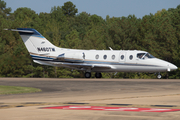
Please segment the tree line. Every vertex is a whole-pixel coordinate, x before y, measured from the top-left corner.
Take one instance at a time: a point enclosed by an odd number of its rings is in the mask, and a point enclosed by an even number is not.
[[[170,62],[180,67],[180,52],[179,53],[180,45],[180,4],[175,8],[170,8],[167,10],[163,9],[154,14],[145,15],[141,18],[138,18],[134,15],[118,17],[110,17],[107,15],[105,19],[95,14],[91,15],[85,12],[78,13],[78,10],[74,4],[70,1],[61,6],[55,6],[51,8],[50,13],[44,13],[42,12],[38,14],[35,11],[25,7],[19,8],[12,13],[10,8],[6,8],[6,2],[0,0],[0,77],[46,77],[69,78],[77,78],[84,77],[83,71],[70,70],[70,69],[58,67],[44,66],[34,63],[31,58],[25,46],[17,32],[5,31],[2,29],[7,28],[32,28],[36,29],[53,44],[59,47],[78,49],[95,49],[99,50],[112,48],[115,50],[142,50],[150,53],[156,57]],[[125,73],[121,72],[116,74],[112,73],[103,73],[103,78],[156,78],[156,76],[148,73]],[[162,73],[163,78],[180,78],[180,68],[178,70],[168,73]]]

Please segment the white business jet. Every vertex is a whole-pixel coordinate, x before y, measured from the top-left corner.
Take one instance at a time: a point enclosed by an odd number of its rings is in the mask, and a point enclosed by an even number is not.
[[[96,72],[95,77],[97,78],[101,78],[102,76],[101,72],[156,72],[160,73],[156,77],[161,78],[160,72],[164,72],[168,71],[169,72],[177,69],[177,67],[171,63],[168,62],[160,59],[156,58],[147,52],[143,51],[135,50],[113,50],[111,47],[110,50],[80,50],[76,49],[60,48],[55,46],[51,43],[37,31],[35,29],[27,28],[18,28],[16,29],[6,29],[4,30],[18,31],[24,43],[32,58],[34,62],[43,65],[55,66],[62,67],[66,67],[71,69],[75,69],[85,71],[85,75],[86,79],[91,77],[91,72]]]

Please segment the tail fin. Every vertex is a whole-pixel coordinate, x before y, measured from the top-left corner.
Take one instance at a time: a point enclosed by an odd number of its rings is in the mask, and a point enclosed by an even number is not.
[[[15,29],[6,29],[4,30],[18,31],[26,47],[30,54],[47,54],[51,52],[55,52],[56,46],[55,46],[51,43],[43,36],[37,31],[35,29],[29,28],[19,28]]]

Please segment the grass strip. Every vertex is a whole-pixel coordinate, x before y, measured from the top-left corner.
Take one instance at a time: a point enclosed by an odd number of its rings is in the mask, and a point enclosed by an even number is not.
[[[16,94],[29,93],[39,92],[42,90],[40,89],[30,87],[26,87],[12,86],[6,86],[0,85],[0,95]]]

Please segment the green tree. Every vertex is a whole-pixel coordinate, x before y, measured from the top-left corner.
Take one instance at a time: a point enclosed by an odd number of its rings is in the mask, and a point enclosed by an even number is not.
[[[82,48],[91,49],[97,49],[101,50],[103,49],[107,49],[107,48],[104,41],[104,33],[102,28],[100,28],[93,26],[90,30],[89,29],[84,37],[83,41],[83,45],[84,47]]]
[[[2,0],[0,0],[0,16],[1,14],[4,18],[8,18],[8,16],[9,16],[12,9],[9,7],[10,8],[6,8],[6,2],[5,2]]]
[[[66,46],[67,48],[78,49],[82,48],[82,42],[79,38],[79,34],[76,30],[72,30],[74,31],[70,31],[72,32],[66,36],[66,43],[67,41]]]
[[[68,1],[69,2],[64,3],[64,6],[62,6],[62,10],[64,14],[64,15],[69,16],[73,16],[71,17],[75,16],[76,13],[78,13],[78,9],[76,8],[76,4],[75,6],[72,2]]]
[[[39,18],[38,14],[35,14],[37,13],[29,8],[23,7],[25,8],[19,8],[15,10],[17,11],[14,11],[13,15],[15,18],[15,22],[13,22],[17,25],[15,26],[21,27],[36,28],[34,29],[39,28],[39,26],[41,22]]]
[[[105,23],[105,22],[102,17],[99,16],[94,14],[95,15],[91,15],[89,18],[89,22],[90,20],[91,24],[100,25]]]
[[[79,37],[82,41],[84,37],[88,29],[89,29],[90,23],[89,18],[90,16],[91,15],[85,12],[83,12],[79,14],[75,17],[75,21],[74,25],[75,23],[74,29],[78,30],[76,31],[79,32]]]
[[[65,15],[64,15],[62,7],[58,6],[57,7],[55,6],[51,8],[51,13],[50,11],[51,17],[51,18],[57,21],[57,22],[61,21],[62,23],[65,19]]]
[[[137,21],[136,17],[134,16],[129,16],[129,18],[123,17],[121,19],[115,20],[112,19],[112,24],[108,26],[109,28],[108,33],[111,38],[112,39],[114,44],[114,48],[120,50],[118,49],[127,50],[127,49],[130,50],[137,49],[136,43],[137,39],[138,30],[136,26],[138,24]],[[133,43],[133,47],[132,45]]]

